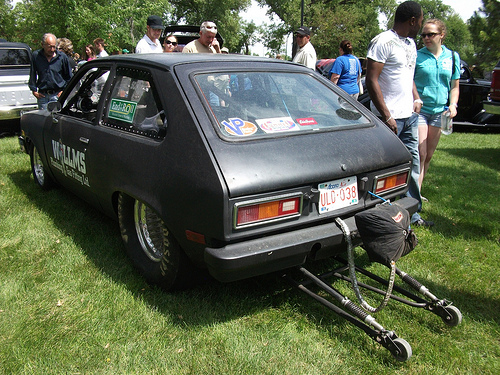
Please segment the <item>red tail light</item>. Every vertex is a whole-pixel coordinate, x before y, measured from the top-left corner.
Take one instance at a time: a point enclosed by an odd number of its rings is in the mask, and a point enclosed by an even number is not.
[[[234,224],[235,228],[248,225],[272,221],[279,219],[287,218],[300,215],[302,206],[302,195],[297,196],[277,197],[271,200],[257,201],[240,203],[235,206]]]
[[[403,172],[399,172],[395,174],[378,177],[375,179],[374,186],[374,193],[378,194],[390,191],[399,188],[406,186],[410,172],[408,170]]]
[[[495,70],[493,71],[491,84],[490,99],[494,101],[500,101],[500,68],[495,67]]]

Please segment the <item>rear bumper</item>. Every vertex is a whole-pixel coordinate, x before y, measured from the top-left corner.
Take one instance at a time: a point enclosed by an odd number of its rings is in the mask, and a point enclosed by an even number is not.
[[[31,104],[19,106],[0,106],[0,120],[7,120],[20,118],[22,113],[38,109],[38,105],[35,103],[36,104]]]
[[[491,114],[500,115],[500,102],[488,101],[483,101],[483,107],[486,112]]]
[[[329,223],[316,226],[233,244],[220,248],[206,248],[204,256],[205,262],[212,276],[221,281],[225,282],[234,281],[281,270],[305,263],[308,258],[315,259],[323,259],[344,252],[346,248],[343,231],[334,223]],[[412,214],[417,210],[418,201],[412,198],[407,197],[397,201],[398,205],[402,206]],[[357,234],[354,216],[344,219],[352,234]],[[358,239],[354,244],[360,243]]]

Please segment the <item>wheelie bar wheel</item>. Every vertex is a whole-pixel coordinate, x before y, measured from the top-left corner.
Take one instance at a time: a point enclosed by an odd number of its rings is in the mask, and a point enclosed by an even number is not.
[[[412,350],[410,345],[406,340],[399,338],[397,338],[393,340],[393,341],[395,348],[391,349],[388,349],[392,352],[391,353],[395,358],[397,360],[401,362],[407,361],[412,355]]]
[[[459,325],[462,321],[462,315],[459,309],[453,305],[443,306],[444,313],[440,315],[444,323],[449,326],[454,327]]]

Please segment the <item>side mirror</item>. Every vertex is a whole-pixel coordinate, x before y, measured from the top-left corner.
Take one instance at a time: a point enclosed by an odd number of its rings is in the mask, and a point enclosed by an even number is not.
[[[58,101],[54,101],[56,102],[49,102],[47,105],[47,110],[52,113],[56,112],[60,112],[62,108],[62,106],[60,102]]]
[[[55,101],[57,102],[49,102],[47,105],[47,109],[52,115],[52,120],[53,124],[57,124],[58,123],[58,119],[54,116],[53,117],[54,113],[57,113],[61,111],[62,107],[62,106],[59,101]]]

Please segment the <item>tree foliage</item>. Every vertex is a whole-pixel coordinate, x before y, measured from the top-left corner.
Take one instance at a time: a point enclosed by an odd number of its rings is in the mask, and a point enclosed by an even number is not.
[[[13,10],[8,8],[9,0],[3,0],[0,10],[2,21],[0,28],[0,37],[13,41],[24,41],[33,48],[39,48],[41,36],[49,31],[59,37],[66,37],[73,41],[75,52],[80,52],[98,36],[105,40],[108,52],[120,51],[123,47],[133,51],[137,43],[146,31],[146,18],[153,14],[161,16],[166,24],[191,24],[198,25],[207,20],[215,21],[228,47],[232,50],[239,52],[244,43],[240,38],[245,37],[244,26],[238,13],[250,5],[250,0],[226,0],[222,1],[190,0],[78,0],[25,0],[18,2]],[[8,17],[4,17],[4,13],[13,20],[7,24]]]
[[[500,58],[500,3],[496,0],[482,0],[483,6],[477,11],[473,15],[468,21],[469,28],[475,47],[475,56],[473,63],[477,66],[479,71],[485,73],[489,73],[493,68]]]

